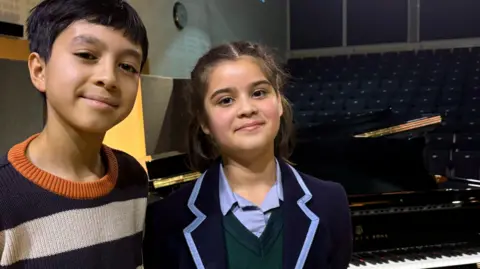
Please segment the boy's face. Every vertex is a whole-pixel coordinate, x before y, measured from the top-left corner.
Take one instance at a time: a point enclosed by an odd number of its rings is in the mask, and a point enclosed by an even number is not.
[[[141,47],[133,43],[125,37],[123,31],[116,30],[100,25],[94,24],[84,21],[76,21],[59,34],[52,47],[50,60],[46,64],[36,53],[32,53],[29,58],[29,67],[32,81],[38,90],[46,93],[47,99],[48,121],[55,121],[81,132],[92,133],[104,133],[127,117],[133,107],[137,93],[142,55]]]

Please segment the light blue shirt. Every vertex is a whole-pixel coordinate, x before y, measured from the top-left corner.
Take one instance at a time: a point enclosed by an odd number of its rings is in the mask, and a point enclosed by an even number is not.
[[[260,237],[264,230],[268,222],[268,220],[271,214],[271,210],[280,206],[280,201],[283,201],[283,191],[280,168],[277,160],[276,163],[276,174],[277,178],[275,183],[267,194],[263,202],[260,207],[257,206],[248,200],[233,192],[227,180],[227,178],[224,172],[222,163],[220,164],[219,181],[219,192],[221,211],[224,216],[231,210],[238,220],[250,231],[258,237]]]

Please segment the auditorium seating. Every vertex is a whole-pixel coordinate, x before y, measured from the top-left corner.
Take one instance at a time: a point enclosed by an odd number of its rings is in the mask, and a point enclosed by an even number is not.
[[[295,59],[288,60],[287,68],[293,79],[287,86],[286,95],[291,102],[294,110],[296,127],[306,127],[329,123],[343,117],[367,113],[378,110],[388,109],[400,119],[407,121],[431,113],[442,114],[442,125],[427,136],[428,146],[426,150],[427,165],[432,173],[454,177],[478,179],[480,158],[480,47],[466,48],[409,51],[326,57]]]

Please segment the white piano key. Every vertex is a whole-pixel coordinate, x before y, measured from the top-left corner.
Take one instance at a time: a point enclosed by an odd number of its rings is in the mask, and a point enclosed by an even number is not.
[[[392,261],[386,264],[372,264],[368,263],[365,265],[350,265],[349,268],[358,269],[420,269],[439,268],[451,266],[462,265],[475,264],[480,263],[480,254],[475,254],[471,255],[465,254],[460,256],[454,257],[443,257],[434,259],[432,258],[427,258],[424,260],[406,260],[402,262],[394,262]]]

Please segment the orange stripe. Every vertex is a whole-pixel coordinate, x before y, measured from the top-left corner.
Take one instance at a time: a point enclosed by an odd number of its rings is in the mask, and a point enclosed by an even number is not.
[[[26,156],[26,151],[29,143],[39,135],[37,133],[26,140],[12,147],[8,153],[8,159],[15,169],[26,178],[41,187],[49,191],[69,198],[78,199],[91,199],[106,195],[115,187],[118,175],[118,167],[117,160],[112,150],[106,146],[103,147],[104,153],[108,160],[108,170],[106,175],[100,179],[92,182],[76,182],[61,178],[42,170],[34,165]]]

